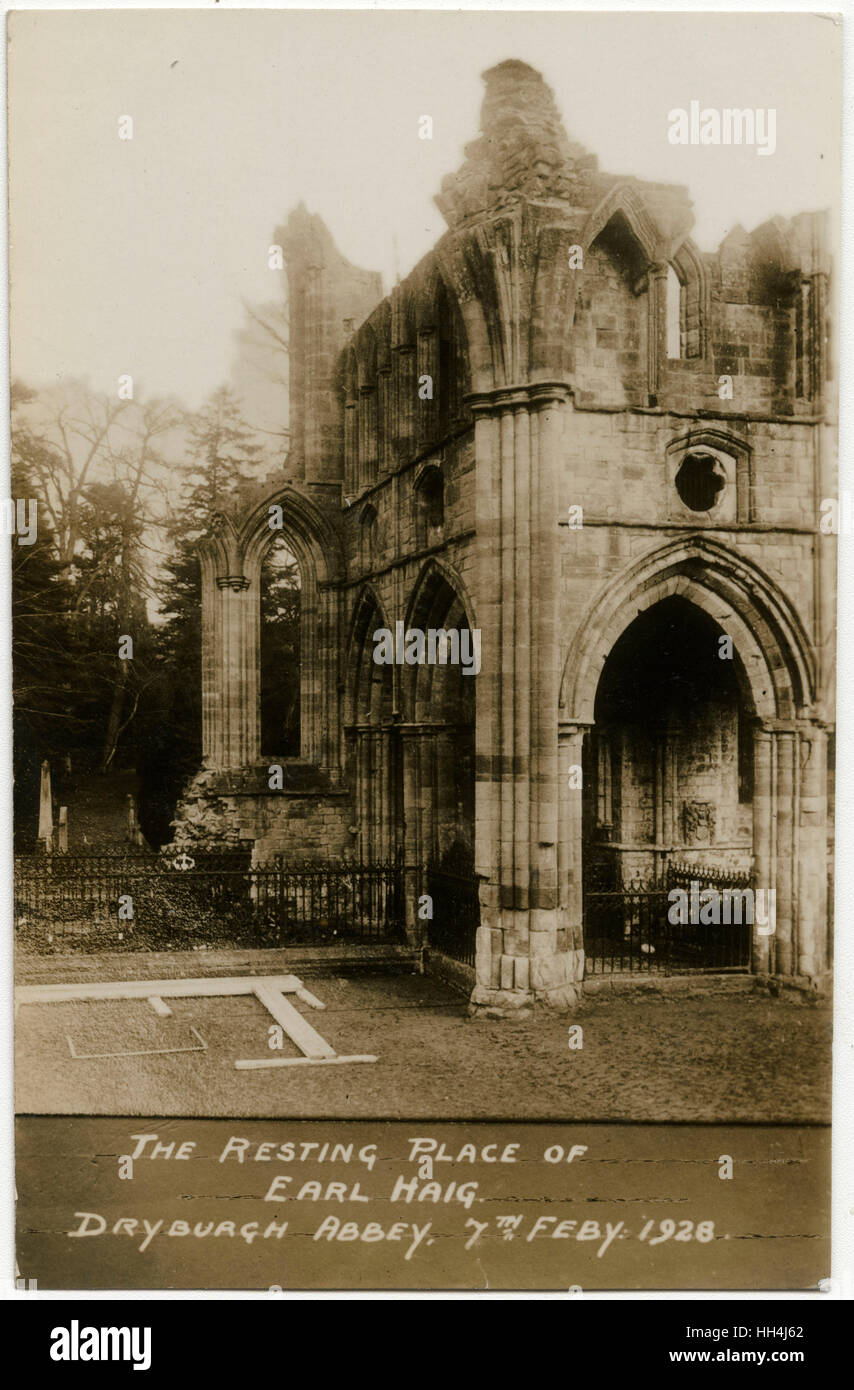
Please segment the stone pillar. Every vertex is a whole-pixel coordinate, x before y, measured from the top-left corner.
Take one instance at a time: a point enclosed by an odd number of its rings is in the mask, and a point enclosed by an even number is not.
[[[335,583],[321,583],[316,586],[315,605],[318,619],[315,640],[304,655],[301,649],[301,678],[305,680],[304,666],[310,655],[314,657],[317,669],[312,676],[312,696],[317,715],[311,722],[310,730],[301,730],[302,754],[307,760],[319,762],[320,767],[337,775],[340,769],[341,748],[340,743],[340,700],[338,686],[340,591]],[[305,702],[303,702],[301,717],[305,720]]]
[[[828,969],[827,831],[827,732],[824,726],[810,722],[799,727],[798,766],[799,790],[795,823],[798,920],[794,966],[799,975],[818,976]]]
[[[776,882],[763,884],[757,880],[756,889],[776,889],[774,932],[769,936],[771,962],[776,973],[786,975],[793,974],[793,882],[796,853],[793,835],[795,828],[794,803],[798,792],[795,759],[797,750],[797,735],[793,732],[780,730],[773,735],[776,746]],[[767,905],[767,890],[763,899]]]
[[[392,860],[394,853],[393,779],[393,758],[391,742],[391,731],[387,726],[376,731],[376,767],[375,772],[380,790],[380,831],[379,856],[382,861]]]
[[[476,958],[477,984],[472,999],[473,1010],[512,1011],[539,999],[561,1009],[576,1003],[583,964],[580,937],[580,906],[571,922],[560,895],[568,896],[568,876],[560,873],[559,827],[558,708],[560,644],[558,626],[559,517],[558,482],[566,465],[562,422],[568,405],[564,389],[545,384],[495,391],[472,399],[476,423],[477,482],[478,620],[482,636],[482,668],[478,677],[476,736],[476,872],[489,880],[480,889],[481,919]]]
[[[754,855],[753,884],[766,888],[772,886],[775,880],[775,868],[773,846],[773,778],[772,737],[770,731],[760,726],[755,729],[754,740],[753,851]],[[770,967],[770,949],[768,936],[759,936],[757,928],[758,924],[754,924],[752,966],[756,973],[767,973]]]
[[[775,928],[773,934],[760,936],[754,929],[753,970],[763,973],[771,971],[781,975],[819,975],[827,968],[826,731],[822,725],[808,721],[787,722],[767,721],[755,733],[754,806],[754,890],[775,891]]]
[[[558,782],[559,792],[558,871],[560,924],[566,951],[571,954],[572,978],[579,981],[583,976],[583,849],[582,828],[583,790],[570,784],[570,769],[582,766],[583,741],[588,725],[578,722],[560,722],[558,738],[559,761]]]
[[[364,863],[368,861],[370,854],[369,834],[370,836],[369,765],[370,754],[369,745],[370,730],[364,725],[355,730],[355,795],[356,821],[358,832],[359,860]]]
[[[350,493],[355,494],[359,488],[359,466],[358,449],[359,423],[357,403],[355,397],[349,397],[345,403],[344,418],[344,486],[345,494]]]
[[[202,757],[204,766],[209,768],[222,767],[222,732],[221,725],[222,703],[221,673],[219,661],[219,638],[220,598],[216,583],[216,567],[214,557],[208,550],[200,549],[201,579],[201,671],[202,693]]]
[[[401,727],[401,744],[403,763],[405,886],[405,928],[408,942],[417,946],[425,946],[429,922],[419,919],[417,912],[419,894],[423,891],[422,870],[426,857],[423,850],[421,815],[421,753],[423,745],[422,732],[416,725]]]
[[[476,943],[476,975],[479,988],[498,987],[503,936],[501,924],[504,905],[504,847],[502,843],[502,803],[504,775],[501,748],[501,636],[502,584],[495,581],[501,561],[500,467],[501,463],[499,420],[496,414],[484,411],[475,416],[477,555],[478,622],[482,643],[482,667],[475,681],[476,715],[475,870],[479,878],[480,923]]]
[[[391,425],[392,405],[392,373],[390,365],[380,369],[377,379],[377,412],[378,444],[377,453],[380,476],[384,477],[394,469],[393,438]]]
[[[248,579],[233,575],[217,579],[219,618],[216,628],[222,698],[220,709],[222,768],[240,768],[257,759],[259,755],[257,731],[257,655],[250,650],[257,627],[252,610],[253,599],[257,605],[257,596],[250,592]],[[250,709],[253,690],[255,698]]]
[[[661,365],[666,353],[666,311],[668,268],[667,264],[655,264],[648,269],[648,392],[651,397],[656,396],[659,390]]]
[[[374,776],[377,793],[377,803],[375,807],[375,815],[378,828],[378,838],[376,848],[377,858],[384,862],[394,859],[395,843],[395,832],[392,733],[388,725],[374,730]]]

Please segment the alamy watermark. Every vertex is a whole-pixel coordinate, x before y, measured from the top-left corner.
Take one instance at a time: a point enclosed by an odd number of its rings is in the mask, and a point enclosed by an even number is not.
[[[667,912],[670,925],[707,925],[756,924],[759,936],[774,934],[776,918],[776,890],[741,888],[726,888],[722,891],[712,888],[701,888],[699,881],[691,880],[690,889],[676,888],[669,891],[668,898],[671,905]]]
[[[375,644],[373,659],[376,664],[441,665],[460,665],[463,675],[478,675],[481,663],[481,633],[479,629],[435,629],[405,628],[403,621],[396,621],[394,634],[387,627],[374,630],[372,637]]]
[[[700,101],[692,100],[688,109],[675,108],[668,112],[668,142],[673,145],[734,145],[755,146],[759,156],[772,155],[776,149],[776,108],[701,108]]]
[[[81,1325],[78,1319],[72,1319],[69,1327],[57,1326],[52,1329],[51,1336],[50,1358],[55,1361],[131,1361],[134,1371],[150,1369],[151,1363],[151,1327],[122,1326],[104,1327]]]

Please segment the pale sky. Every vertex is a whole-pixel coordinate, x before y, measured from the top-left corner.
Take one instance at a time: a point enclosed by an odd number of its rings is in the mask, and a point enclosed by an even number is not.
[[[695,14],[154,10],[142,11],[16,12],[10,16],[9,62],[13,374],[35,385],[79,375],[98,389],[113,390],[119,374],[132,373],[138,394],[174,393],[192,407],[230,375],[243,300],[268,301],[283,290],[283,273],[266,268],[274,229],[300,199],[327,222],[341,252],[363,268],[381,270],[387,289],[395,278],[395,236],[400,274],[405,275],[446,229],[432,198],[478,132],[483,70],[509,57],[521,58],[544,73],[570,134],[598,156],[602,170],[687,185],[696,206],[695,240],[709,250],[738,222],[750,229],[772,215],[836,206],[838,198],[840,26],[831,18],[806,14]],[[753,148],[672,146],[667,140],[669,110],[703,105],[777,109],[777,153],[761,158]],[[133,116],[134,140],[118,139],[119,117]],[[419,116],[433,116],[433,140],[418,139]]]

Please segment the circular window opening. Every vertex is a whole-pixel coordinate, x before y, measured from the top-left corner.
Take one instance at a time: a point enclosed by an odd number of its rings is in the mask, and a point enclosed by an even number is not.
[[[711,455],[703,453],[691,453],[684,458],[676,474],[675,485],[682,502],[693,511],[702,512],[710,511],[716,504],[726,481],[720,462]]]

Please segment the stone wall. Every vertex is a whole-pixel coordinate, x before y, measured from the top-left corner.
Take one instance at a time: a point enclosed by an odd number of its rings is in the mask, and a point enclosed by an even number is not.
[[[197,774],[183,795],[174,824],[174,845],[178,848],[219,850],[252,848],[253,863],[264,864],[281,854],[292,860],[352,859],[354,842],[352,796],[345,790],[332,793],[318,787],[316,770],[282,765],[296,785],[270,792],[267,766],[260,767],[239,775],[205,770]]]
[[[833,718],[834,549],[818,529],[820,499],[835,494],[833,398],[827,358],[828,259],[821,216],[773,219],[750,233],[736,227],[715,254],[701,253],[692,241],[688,191],[607,173],[566,134],[549,88],[532,68],[511,60],[487,72],[481,129],[437,199],[449,227],[435,248],[382,303],[377,277],[346,262],[319,221],[300,207],[284,229],[292,315],[292,452],[286,479],[230,530],[208,562],[209,630],[220,676],[208,680],[211,767],[189,791],[179,816],[178,836],[256,841],[256,853],[403,855],[411,866],[448,844],[462,798],[454,787],[455,740],[475,740],[474,859],[481,886],[475,1007],[516,1009],[538,999],[564,1009],[575,1002],[583,972],[582,802],[568,775],[583,759],[603,663],[622,633],[647,607],[677,595],[735,641],[754,741],[753,802],[739,802],[732,706],[710,704],[704,725],[675,739],[681,801],[716,805],[714,846],[678,844],[685,858],[719,851],[728,868],[751,863],[759,884],[778,887],[778,936],[755,944],[755,969],[811,973],[826,959],[826,735]],[[317,782],[269,794],[253,764],[240,784],[240,749],[252,747],[250,710],[241,708],[238,733],[220,736],[252,679],[240,634],[250,618],[265,503],[288,498],[288,540],[308,569],[320,636],[309,664]],[[412,622],[470,624],[482,634],[474,729],[426,672],[372,665],[372,631]],[[627,829],[650,839],[649,774],[641,736],[623,770],[619,797]],[[723,486],[713,506],[694,511],[677,486],[680,467],[692,451],[710,457]],[[418,492],[428,484],[443,494],[442,522],[423,532]],[[680,300],[678,358],[666,332],[674,275]]]

